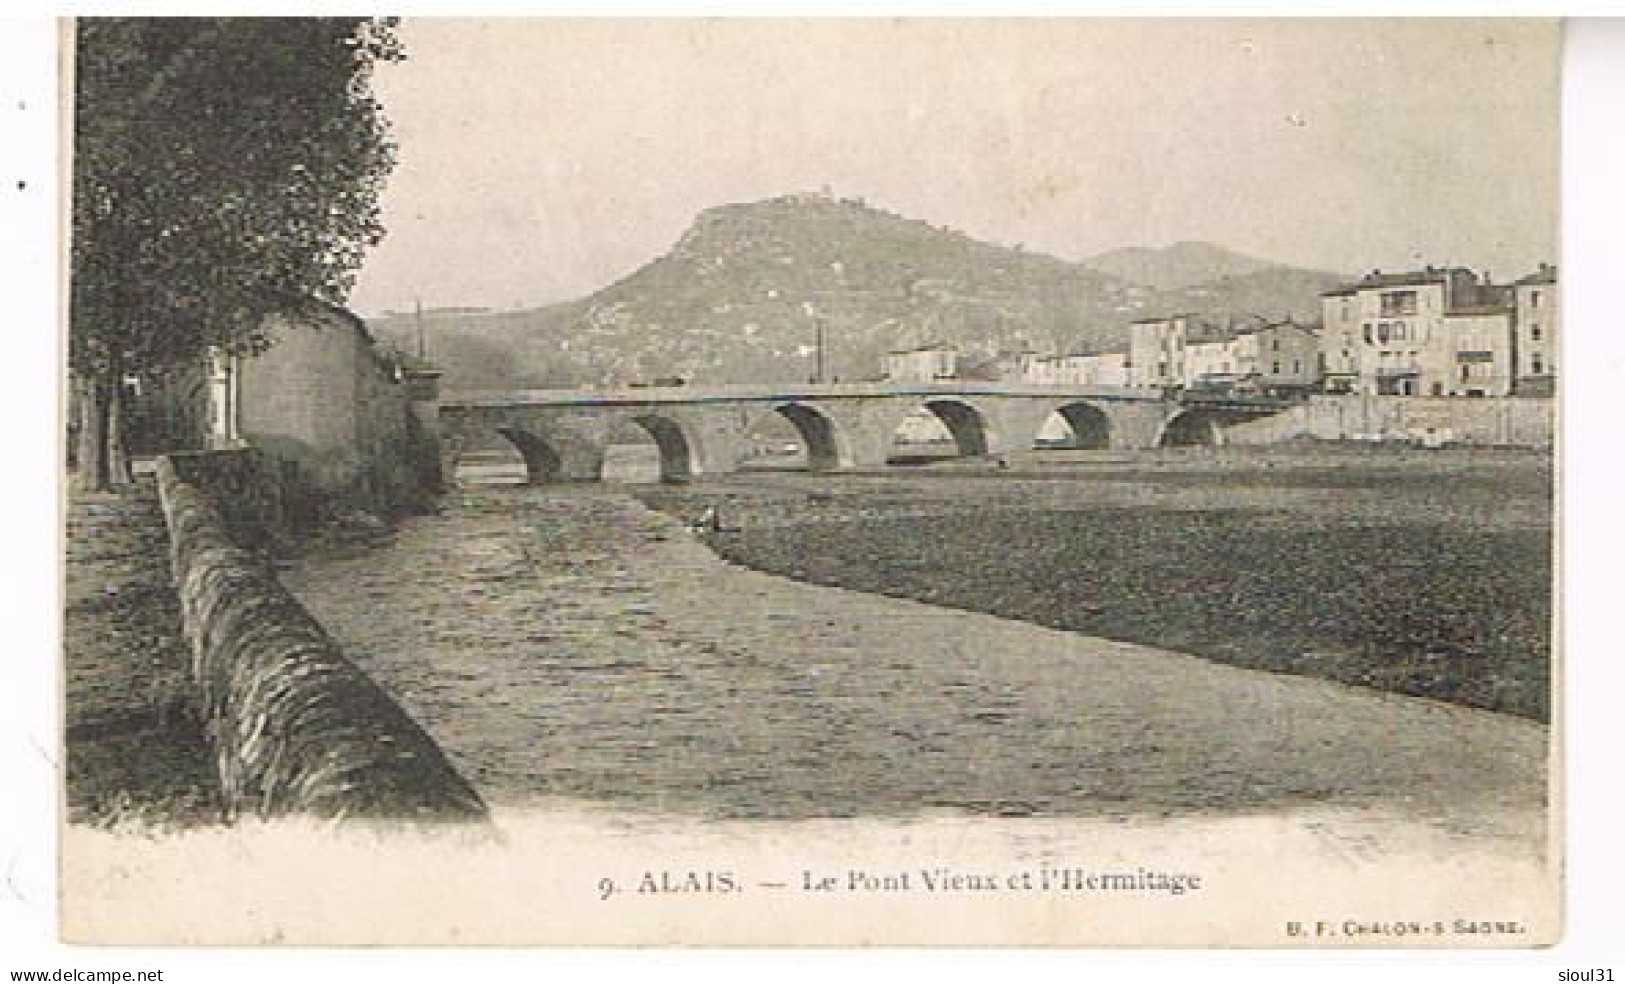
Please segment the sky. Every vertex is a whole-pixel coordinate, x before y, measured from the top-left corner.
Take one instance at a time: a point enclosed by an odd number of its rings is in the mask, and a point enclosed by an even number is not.
[[[453,305],[527,306],[584,296],[666,252],[703,208],[822,189],[987,239],[1078,260],[1115,247],[1206,240],[1270,260],[1343,272],[1460,262],[1508,280],[1557,257],[1559,31],[1548,23],[1499,20],[1320,20],[406,20],[400,29],[409,60],[380,68],[374,85],[393,125],[401,159],[383,199],[388,236],[363,267],[351,304],[362,313]]]

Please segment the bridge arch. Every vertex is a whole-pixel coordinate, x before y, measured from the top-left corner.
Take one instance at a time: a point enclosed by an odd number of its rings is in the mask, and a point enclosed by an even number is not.
[[[659,449],[660,477],[662,482],[684,482],[701,472],[697,442],[689,429],[670,417],[656,413],[638,413],[629,418],[651,436]]]
[[[921,402],[899,403],[891,414],[884,418],[884,439],[887,445],[887,460],[896,463],[912,460],[925,461],[947,456],[928,452],[924,456],[904,450],[908,445],[918,442],[933,442],[941,439],[933,435],[945,432],[952,444],[954,457],[979,457],[987,455],[996,441],[989,414],[969,400],[955,396],[933,396]]]
[[[1224,441],[1220,415],[1208,409],[1184,409],[1170,416],[1163,424],[1156,442],[1156,447],[1195,447],[1199,446],[1214,447],[1222,445]]]
[[[494,429],[518,450],[525,463],[527,484],[535,485],[559,481],[563,476],[563,459],[559,452],[545,439],[527,430],[510,426],[499,426]]]
[[[936,416],[949,431],[961,456],[974,457],[987,455],[990,444],[990,429],[984,414],[969,402],[957,399],[935,399],[925,402],[924,407]]]
[[[511,447],[522,461],[525,483],[535,485],[562,482],[600,481],[604,459],[602,443],[569,422],[509,408],[474,409],[458,408],[451,413],[441,410],[440,464],[443,481],[456,483],[460,465],[473,462],[502,469],[502,463],[485,460],[486,454]],[[487,474],[486,479],[500,476]]]
[[[775,405],[773,409],[793,425],[800,437],[806,453],[807,467],[809,471],[830,471],[850,466],[852,457],[846,438],[832,416],[820,408],[808,402],[794,401]]]
[[[1111,448],[1112,436],[1112,420],[1104,410],[1092,403],[1084,401],[1078,401],[1057,406],[1050,416],[1058,415],[1072,432],[1074,439],[1069,447],[1081,449],[1097,450]],[[1037,433],[1031,444],[1037,444]],[[1046,417],[1044,424],[1051,418]]]

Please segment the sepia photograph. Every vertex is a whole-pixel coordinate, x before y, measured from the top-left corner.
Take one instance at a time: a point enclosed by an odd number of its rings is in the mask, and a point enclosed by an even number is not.
[[[1565,267],[1559,254],[1561,22],[1549,19],[409,18],[82,17],[60,23],[62,182],[60,932],[77,944],[1019,946],[1533,949],[1558,943],[1565,919],[1564,667],[1557,548]]]

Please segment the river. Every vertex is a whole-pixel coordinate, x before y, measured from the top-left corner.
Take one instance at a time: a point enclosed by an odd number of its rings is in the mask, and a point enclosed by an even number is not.
[[[675,519],[641,505],[624,488],[602,487],[465,487],[447,497],[439,514],[406,520],[386,545],[315,550],[284,573],[285,580],[348,652],[435,736],[459,768],[497,808],[594,804],[641,814],[720,818],[999,816],[1115,817],[1266,813],[1316,804],[1392,810],[1447,829],[1538,838],[1544,811],[1546,731],[1532,721],[1320,681],[1238,669],[1178,654],[981,614],[771,576],[725,563]]]

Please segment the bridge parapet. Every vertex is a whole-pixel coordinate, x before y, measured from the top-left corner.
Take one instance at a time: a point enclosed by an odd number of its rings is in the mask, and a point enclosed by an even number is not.
[[[681,386],[587,390],[469,391],[445,394],[438,409],[448,451],[447,469],[470,437],[481,430],[499,433],[522,452],[532,482],[599,480],[608,445],[631,424],[643,428],[659,446],[662,477],[671,480],[734,472],[751,454],[751,435],[766,418],[779,415],[796,427],[812,470],[875,469],[887,466],[904,420],[924,409],[935,415],[950,432],[961,456],[997,456],[1033,448],[1046,421],[1059,412],[1084,448],[1127,450],[1156,447],[1171,433],[1185,442],[1217,443],[1226,418],[1251,419],[1279,408],[1271,405],[1191,407],[1160,390],[953,380],[931,383],[770,384],[708,387]]]
[[[522,406],[604,406],[825,401],[848,399],[911,398],[921,401],[951,397],[1021,397],[1161,403],[1166,401],[1161,390],[1125,387],[1041,384],[958,380],[935,382],[787,383],[714,386],[681,386],[589,389],[473,390],[447,392],[440,398],[442,407],[492,408]]]

